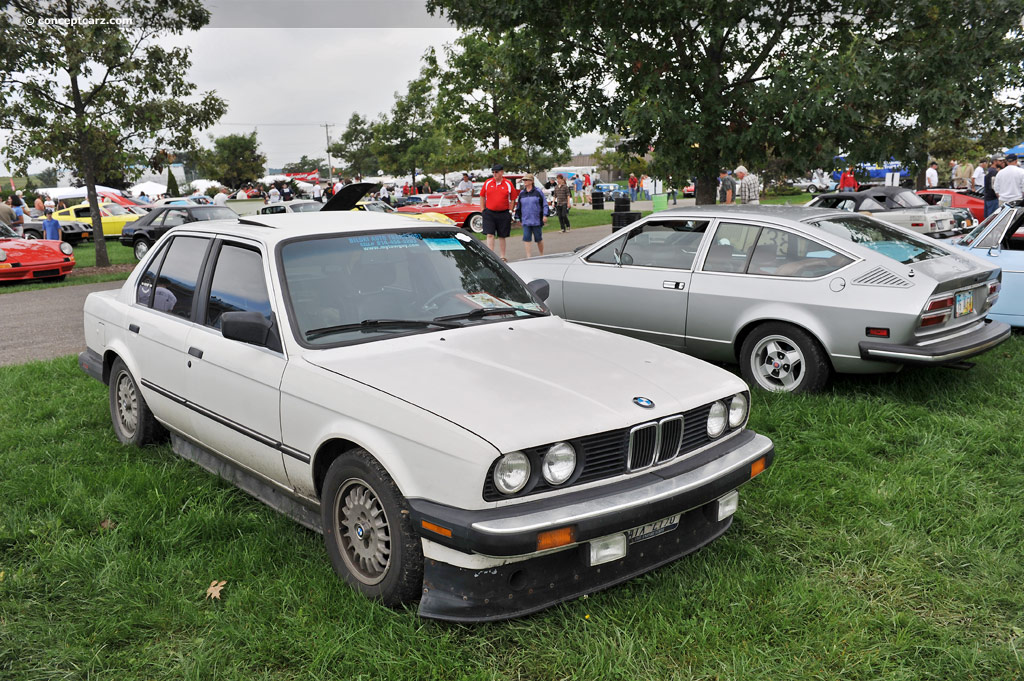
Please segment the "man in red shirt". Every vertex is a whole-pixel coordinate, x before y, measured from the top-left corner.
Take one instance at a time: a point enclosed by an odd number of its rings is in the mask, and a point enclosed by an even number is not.
[[[483,232],[486,236],[487,245],[493,252],[495,235],[498,237],[501,260],[506,261],[506,240],[509,236],[511,231],[511,211],[515,203],[518,193],[511,181],[504,178],[502,165],[498,164],[492,168],[493,177],[484,183],[480,195],[480,205],[482,212]]]
[[[857,192],[858,184],[854,176],[853,167],[850,167],[841,174],[838,188],[840,192]]]

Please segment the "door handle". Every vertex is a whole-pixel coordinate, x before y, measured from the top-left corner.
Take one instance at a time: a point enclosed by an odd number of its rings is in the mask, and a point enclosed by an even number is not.
[[[685,282],[671,281],[665,280],[667,281],[663,281],[663,288],[666,289],[685,290]]]
[[[202,359],[203,355],[203,351],[193,346],[188,349],[188,354],[198,359]]]
[[[130,323],[128,328],[131,333],[139,334],[140,328],[137,324],[132,323],[131,325]]]

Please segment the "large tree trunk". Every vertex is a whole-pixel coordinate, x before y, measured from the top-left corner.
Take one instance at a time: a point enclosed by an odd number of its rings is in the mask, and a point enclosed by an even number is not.
[[[699,175],[696,180],[695,191],[696,205],[714,205],[716,202],[716,197],[718,185],[717,180],[717,175],[713,174],[709,175]],[[680,187],[680,192],[682,191],[682,187]]]
[[[78,142],[80,146],[79,153],[85,173],[87,192],[87,198],[92,219],[96,267],[106,267],[110,265],[102,226],[102,222],[96,190],[96,158],[92,148],[93,140],[79,127],[77,132],[79,137]],[[85,118],[85,109],[80,90],[77,75],[73,74],[70,81],[75,117],[79,122]]]

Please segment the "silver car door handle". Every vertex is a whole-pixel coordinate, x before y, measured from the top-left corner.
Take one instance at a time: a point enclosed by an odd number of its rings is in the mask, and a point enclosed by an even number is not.
[[[685,282],[673,281],[667,281],[663,281],[663,288],[666,289],[685,290]]]

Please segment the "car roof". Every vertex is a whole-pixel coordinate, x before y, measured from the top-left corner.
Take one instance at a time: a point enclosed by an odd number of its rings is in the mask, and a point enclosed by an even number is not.
[[[327,211],[329,212],[285,213],[269,215],[254,215],[242,217],[236,222],[220,220],[189,224],[174,228],[173,232],[183,231],[244,236],[272,244],[297,236],[371,232],[385,230],[406,230],[412,232],[437,229],[459,231],[456,227],[439,224],[427,224],[413,217],[403,217],[399,214],[389,214],[360,211]]]
[[[874,195],[883,194],[889,196],[895,195],[900,193],[909,192],[913,193],[913,190],[903,187],[897,187],[880,185],[871,187],[854,192],[833,192],[825,194],[819,194],[820,198],[846,197],[847,198],[861,198],[869,194]]]
[[[764,219],[764,218],[791,220],[797,222],[803,222],[816,217],[822,217],[832,215],[849,215],[848,211],[826,208],[808,207],[804,205],[775,205],[745,204],[743,205],[710,205],[674,208],[654,214],[648,217],[695,215],[710,217],[722,217],[739,216]]]

